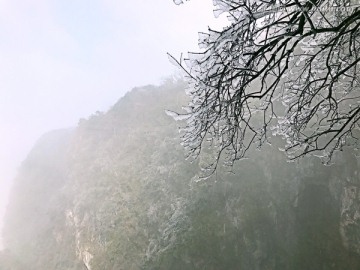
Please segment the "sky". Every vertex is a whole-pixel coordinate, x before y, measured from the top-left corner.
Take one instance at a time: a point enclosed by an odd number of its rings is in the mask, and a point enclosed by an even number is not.
[[[172,0],[35,0],[0,0],[0,181],[0,230],[12,180],[16,175],[16,171],[36,141],[43,133],[55,129],[76,126],[79,118],[85,118],[98,111],[105,111],[127,92],[136,86],[160,83],[165,77],[174,73],[176,69],[168,62],[167,51],[178,58],[183,53],[197,50],[197,32],[207,30],[209,26],[220,30],[226,18],[214,19],[212,0],[192,0],[182,5],[176,6]]]

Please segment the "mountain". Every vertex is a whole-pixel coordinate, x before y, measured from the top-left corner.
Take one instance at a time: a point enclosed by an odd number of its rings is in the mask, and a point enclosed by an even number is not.
[[[136,88],[122,98],[107,113],[97,112],[88,119],[82,119],[75,129],[53,131],[40,138],[22,165],[14,185],[6,215],[3,235],[6,249],[0,255],[0,270],[85,269],[91,270],[184,269],[228,270],[237,269],[299,269],[360,269],[360,191],[359,162],[350,149],[338,155],[333,166],[323,166],[316,157],[288,163],[282,152],[277,150],[282,141],[272,137],[273,143],[258,151],[251,152],[248,159],[236,163],[232,173],[222,167],[210,178],[203,180],[197,177],[201,166],[211,154],[210,150],[192,162],[186,160],[178,131],[179,122],[175,122],[165,114],[165,109],[179,111],[186,102],[185,82],[168,80],[159,86],[148,86]]]

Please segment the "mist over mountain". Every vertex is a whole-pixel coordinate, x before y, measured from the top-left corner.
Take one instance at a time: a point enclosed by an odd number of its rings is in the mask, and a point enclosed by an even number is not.
[[[236,163],[231,174],[224,166],[208,179],[199,181],[197,176],[211,151],[192,162],[185,160],[185,152],[179,141],[178,123],[165,114],[165,110],[180,110],[187,100],[184,91],[186,84],[180,80],[168,80],[159,86],[148,86],[136,88],[122,98],[107,112],[97,112],[88,119],[81,119],[75,129],[51,131],[40,138],[21,166],[13,188],[5,220],[3,235],[5,248],[0,254],[0,269],[13,270],[84,270],[120,270],[154,269],[164,270],[203,269],[210,270],[255,269],[293,270],[314,269],[360,269],[360,186],[359,161],[349,149],[336,156],[332,166],[325,166],[316,158],[306,158],[290,163],[278,148],[282,140],[272,137],[272,144],[249,154],[249,158]]]

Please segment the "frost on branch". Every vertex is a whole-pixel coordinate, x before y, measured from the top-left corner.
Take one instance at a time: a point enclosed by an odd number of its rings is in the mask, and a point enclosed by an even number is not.
[[[183,1],[181,0],[173,0],[176,5],[184,4],[183,3]]]
[[[267,142],[270,134],[281,135],[286,141],[285,150],[291,159],[311,153],[329,160],[335,151],[348,144],[357,147],[360,135],[359,127],[360,113],[359,69],[360,37],[360,8],[352,5],[352,1],[322,0],[214,0],[216,13],[225,12],[232,24],[220,32],[211,30],[207,33],[199,33],[200,53],[192,53],[176,62],[183,71],[189,82],[188,94],[191,99],[186,112],[186,126],[183,132],[183,142],[191,157],[197,157],[205,145],[210,145],[216,153],[213,161],[209,165],[210,172],[215,169],[222,155],[231,165],[235,161],[244,157],[247,150],[254,145],[260,147]]]

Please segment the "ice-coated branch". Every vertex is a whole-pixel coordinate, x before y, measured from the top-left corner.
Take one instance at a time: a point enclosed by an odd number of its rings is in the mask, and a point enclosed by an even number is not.
[[[244,157],[249,148],[253,146],[261,147],[268,139],[271,134],[280,135],[287,141],[284,149],[291,159],[312,153],[323,157],[328,161],[336,150],[340,150],[346,144],[357,146],[360,135],[359,125],[360,111],[359,73],[360,33],[360,9],[351,1],[321,0],[214,0],[216,14],[226,13],[231,24],[220,32],[211,30],[207,33],[199,33],[199,45],[202,50],[198,53],[189,53],[188,57],[177,60],[171,56],[172,61],[182,69],[189,82],[188,94],[191,100],[182,118],[186,120],[186,126],[183,130],[183,143],[191,157],[197,157],[208,143],[216,153],[208,168],[210,173],[216,168],[221,157],[225,155],[225,161],[231,164],[235,161]]]

